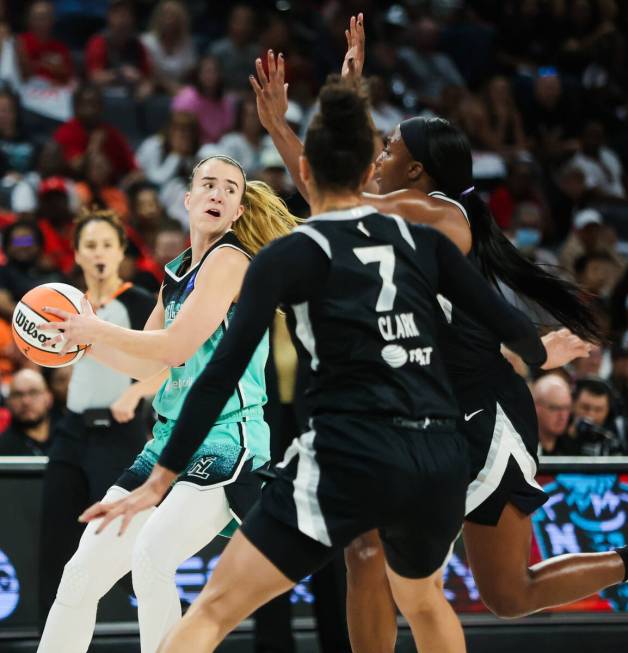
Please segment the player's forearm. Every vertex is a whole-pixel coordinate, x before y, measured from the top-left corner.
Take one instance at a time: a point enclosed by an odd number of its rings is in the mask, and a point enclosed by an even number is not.
[[[153,361],[130,355],[113,348],[100,344],[93,344],[88,351],[88,355],[97,361],[117,371],[127,375],[139,381],[143,381],[151,378],[161,370],[164,369],[164,364],[158,361]]]
[[[92,342],[97,345],[101,345],[118,351],[129,356],[146,361],[152,361],[159,365],[158,369],[152,368],[152,374],[165,366],[172,367],[179,365],[187,359],[185,343],[175,340],[170,330],[164,329],[137,331],[102,321],[94,331]]]
[[[308,197],[307,190],[301,179],[299,169],[299,158],[302,152],[303,144],[295,133],[285,120],[276,121],[271,127],[270,125],[269,133],[275,146],[280,154],[297,188],[305,200],[308,201]]]

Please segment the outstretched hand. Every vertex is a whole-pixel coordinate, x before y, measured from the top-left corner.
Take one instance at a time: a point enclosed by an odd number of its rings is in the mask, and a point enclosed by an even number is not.
[[[61,346],[58,352],[61,356],[77,346],[82,346],[92,344],[97,326],[102,322],[95,314],[87,298],[84,295],[81,299],[81,314],[75,314],[53,307],[43,307],[44,312],[54,315],[64,321],[43,323],[39,327],[41,331],[57,331],[62,332],[52,338],[49,344],[53,346],[57,345]]]
[[[359,12],[358,16],[351,16],[349,29],[345,30],[345,34],[347,41],[347,51],[343,62],[341,76],[348,77],[359,78],[362,74],[365,58],[365,44],[364,21],[363,14]]]
[[[79,517],[79,521],[85,523],[98,519],[102,519],[96,530],[97,534],[101,533],[111,522],[119,517],[122,518],[118,530],[118,536],[123,535],[136,514],[158,505],[165,495],[176,475],[169,471],[157,465],[148,480],[142,485],[122,499],[110,503],[100,502],[93,505],[82,513]]]
[[[588,357],[592,348],[591,344],[586,342],[567,329],[563,328],[549,333],[541,338],[546,350],[547,356],[546,362],[542,365],[542,369],[548,370],[564,366],[577,358]]]
[[[256,59],[255,63],[257,76],[251,75],[249,79],[256,96],[258,114],[260,122],[265,129],[270,132],[274,126],[283,121],[288,108],[288,85],[285,81],[285,64],[282,52],[276,58],[272,50],[268,50],[267,57],[268,75],[264,69],[261,58]]]

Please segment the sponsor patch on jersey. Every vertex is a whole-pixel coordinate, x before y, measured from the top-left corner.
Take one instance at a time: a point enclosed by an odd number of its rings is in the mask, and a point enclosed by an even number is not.
[[[408,362],[423,366],[431,365],[431,355],[434,347],[421,347],[408,350],[399,345],[385,345],[381,352],[381,355],[384,361],[393,368],[400,368]]]

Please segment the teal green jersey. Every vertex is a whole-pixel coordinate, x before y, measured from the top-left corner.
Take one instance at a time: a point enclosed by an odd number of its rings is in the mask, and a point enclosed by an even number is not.
[[[189,389],[207,365],[223,336],[235,309],[233,304],[229,309],[224,321],[216,330],[184,364],[170,370],[169,376],[156,395],[153,405],[158,414],[164,418],[175,421],[178,417]],[[265,377],[264,371],[269,351],[269,336],[265,334],[249,363],[235,391],[226,404],[215,424],[223,424],[263,419],[263,406],[266,402]],[[168,328],[176,317],[186,299],[194,289],[196,276],[207,256],[212,252],[222,247],[236,248],[249,256],[232,231],[225,234],[203,257],[195,267],[190,268],[191,249],[187,250],[166,265],[162,296],[165,312],[164,327]],[[256,463],[262,464],[267,461],[269,448],[268,437],[247,441],[248,454],[258,459]],[[152,447],[153,453],[158,454],[166,443],[166,437],[162,443],[157,429]],[[213,437],[211,431],[206,439]]]

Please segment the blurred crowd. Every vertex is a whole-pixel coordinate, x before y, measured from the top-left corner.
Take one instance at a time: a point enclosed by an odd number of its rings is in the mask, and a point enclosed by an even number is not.
[[[626,165],[628,161],[628,3],[612,0],[413,0],[398,3],[363,0],[279,0],[275,2],[217,3],[206,0],[34,0],[0,0],[0,371],[5,407],[0,413],[0,427],[28,432],[33,452],[45,451],[49,423],[61,409],[67,371],[21,370],[27,363],[12,344],[9,323],[14,305],[29,288],[51,280],[83,285],[71,247],[72,220],[83,206],[113,208],[126,221],[129,244],[122,277],[157,293],[163,277],[163,265],[186,247],[188,225],[183,199],[189,174],[199,158],[219,152],[240,160],[248,175],[270,183],[298,215],[307,211],[270,139],[261,127],[248,80],[256,59],[270,49],[284,53],[290,97],[287,120],[302,134],[314,112],[317,91],[329,73],[339,71],[346,47],[344,31],[352,14],[364,11],[367,40],[365,75],[371,92],[373,121],[384,135],[406,116],[441,115],[464,128],[473,147],[475,186],[484,194],[500,227],[528,257],[578,281],[590,293],[605,332],[605,345],[596,348],[590,358],[531,383],[539,417],[542,452],[546,454],[609,455],[628,453],[624,419],[628,397],[628,212]],[[1,436],[0,455],[10,438]]]

